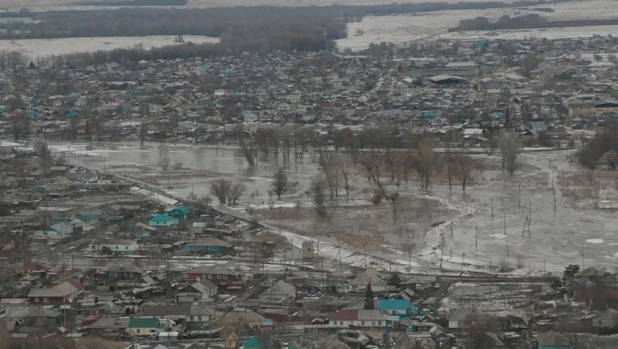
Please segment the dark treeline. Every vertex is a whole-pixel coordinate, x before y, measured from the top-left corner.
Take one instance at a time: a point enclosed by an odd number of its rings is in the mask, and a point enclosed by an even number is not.
[[[618,24],[618,19],[602,19],[550,21],[543,17],[537,14],[529,14],[524,16],[512,17],[504,15],[495,22],[491,22],[487,17],[479,17],[467,20],[461,20],[459,26],[454,28],[450,28],[448,32],[464,31],[487,30],[501,30],[524,29],[556,28],[563,27],[599,26],[604,25],[614,25]]]
[[[223,33],[251,32],[257,28],[262,29],[265,25],[272,31],[278,30],[283,31],[289,30],[291,24],[311,23],[312,30],[322,30],[330,39],[341,38],[345,32],[343,20],[356,19],[369,15],[389,15],[444,10],[499,8],[529,6],[545,4],[550,0],[526,0],[511,3],[495,2],[426,3],[361,6],[342,6],[338,5],[321,7],[286,8],[278,7],[247,7],[196,9],[126,8],[111,10],[73,11],[59,11],[31,13],[37,23],[0,23],[0,39],[56,38],[69,37],[175,35],[203,35],[220,37]],[[145,2],[155,2],[159,3],[178,0],[134,0]]]
[[[98,65],[112,62],[135,63],[144,60],[153,60],[164,59],[169,60],[179,58],[187,59],[195,57],[207,57],[241,53],[247,51],[257,53],[278,50],[290,51],[295,49],[313,51],[320,50],[326,47],[332,47],[333,43],[330,39],[298,35],[293,37],[289,36],[280,39],[263,37],[256,41],[248,40],[228,40],[215,44],[196,44],[190,43],[144,49],[140,47],[130,48],[122,48],[106,51],[76,53],[36,58],[35,66],[49,66],[58,68],[64,66],[72,68],[81,68],[93,65]],[[26,58],[20,63],[24,67]]]
[[[79,6],[184,6],[188,4],[188,0],[139,0],[117,1],[84,1],[77,4]]]
[[[217,37],[225,35],[241,36],[269,32],[284,36],[290,33],[294,35],[302,33],[324,36],[331,39],[346,37],[345,21],[317,9],[306,9],[267,7],[253,7],[251,8],[232,8],[196,9],[126,8],[115,10],[71,11],[50,12],[38,14],[34,17],[39,22],[33,23],[10,23],[0,24],[0,29],[7,29],[0,34],[0,39],[12,39],[82,37],[122,36],[170,35],[203,35]]]

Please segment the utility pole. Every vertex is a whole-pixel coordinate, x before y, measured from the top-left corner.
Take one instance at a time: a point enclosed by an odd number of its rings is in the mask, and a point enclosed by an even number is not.
[[[508,240],[506,240],[506,244],[507,258],[510,257],[509,248]]]
[[[363,244],[364,254],[364,259],[365,271],[367,268],[367,259],[366,248],[366,244]]]
[[[554,218],[556,218],[556,193],[555,189],[552,188],[553,196],[553,206],[554,214]]]
[[[493,199],[492,197],[490,202],[491,204],[491,212],[492,222],[494,217],[493,203]]]
[[[518,208],[521,208],[521,183],[519,183],[518,190]]]
[[[461,265],[461,270],[463,273],[464,261],[464,252],[462,252]]]
[[[476,221],[475,224],[475,250],[478,251],[478,225]]]
[[[506,226],[506,214],[504,211],[504,220],[503,218],[504,225],[503,223],[504,229],[504,235],[507,235]]]
[[[453,235],[453,219],[452,212],[451,210],[450,217],[450,222],[451,238]]]
[[[443,258],[444,248],[444,241],[441,246],[440,264],[440,266],[439,267],[441,271],[442,269]]]
[[[528,218],[529,216],[528,221],[528,226],[530,229],[531,223],[531,201],[529,201],[529,209],[528,212],[529,210]]]

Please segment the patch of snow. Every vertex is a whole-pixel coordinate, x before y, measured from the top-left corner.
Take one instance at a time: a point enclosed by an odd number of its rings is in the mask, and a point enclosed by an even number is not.
[[[604,240],[602,239],[587,239],[586,242],[588,243],[595,244],[599,244],[604,243]]]
[[[507,237],[507,235],[498,233],[494,234],[490,234],[489,236],[499,239],[503,239]]]

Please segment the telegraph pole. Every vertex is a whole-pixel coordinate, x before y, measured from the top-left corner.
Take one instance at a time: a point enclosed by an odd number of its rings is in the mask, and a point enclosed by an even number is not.
[[[475,224],[475,250],[478,251],[478,225],[476,221]]]

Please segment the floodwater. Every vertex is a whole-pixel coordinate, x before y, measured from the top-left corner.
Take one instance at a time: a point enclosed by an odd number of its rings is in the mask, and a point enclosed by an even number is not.
[[[478,180],[481,184],[470,187],[464,195],[458,188],[451,191],[446,187],[435,184],[428,194],[459,213],[451,218],[454,224],[446,223],[426,233],[426,248],[413,259],[424,265],[428,262],[437,265],[442,258],[445,268],[458,269],[461,262],[474,266],[495,266],[505,262],[518,273],[526,274],[532,271],[559,271],[569,264],[613,268],[618,258],[616,232],[618,221],[614,212],[578,208],[576,203],[569,204],[562,194],[565,189],[556,181],[555,210],[551,187],[556,175],[573,172],[567,161],[570,151],[521,154],[521,161],[531,167],[517,173],[514,178],[505,177],[500,170],[485,170]],[[162,189],[172,186],[171,191],[180,196],[187,196],[192,190],[197,194],[208,194],[208,181],[221,177],[243,182],[248,188],[239,206],[244,208],[248,204],[259,205],[270,200],[268,193],[272,176],[278,167],[284,164],[280,161],[260,162],[256,169],[251,169],[237,151],[232,149],[211,149],[188,147],[163,147],[150,143],[145,150],[130,144],[111,149],[86,150],[86,145],[51,144],[52,151],[65,153],[70,163],[94,169],[106,169],[120,172],[132,170],[135,178],[136,165],[148,167],[141,175],[158,174]],[[285,165],[290,180],[299,183],[297,193],[286,195],[282,200],[289,204],[301,200],[312,178],[319,171],[309,154],[305,156],[302,162]],[[208,171],[208,175],[201,178],[160,180],[159,160],[164,157],[183,162],[186,167],[195,170]],[[365,264],[361,255],[351,250],[348,259],[357,257],[359,265]],[[410,187],[404,195],[419,195],[416,189]],[[532,221],[531,227],[526,230],[524,225],[527,215]],[[340,252],[334,243],[331,250],[333,258]],[[609,191],[608,184],[603,183],[601,188]],[[516,184],[521,182],[521,194]],[[289,240],[301,237],[295,234]],[[178,181],[186,182],[183,188]],[[326,242],[327,236],[319,239]]]
[[[192,192],[198,195],[204,195],[209,193],[208,182],[218,178],[226,178],[246,184],[247,190],[240,202],[244,203],[259,204],[266,203],[271,199],[268,193],[273,174],[281,167],[285,168],[291,181],[298,184],[295,192],[285,196],[286,200],[299,199],[309,188],[310,179],[319,172],[312,160],[311,154],[306,154],[296,162],[291,154],[291,163],[284,163],[280,156],[276,159],[272,155],[268,162],[260,161],[256,168],[252,169],[236,149],[223,148],[217,149],[211,148],[149,144],[143,149],[137,145],[122,145],[112,149],[96,148],[89,150],[82,144],[55,144],[51,145],[53,151],[62,153],[71,164],[97,170],[103,169],[117,173],[129,173],[134,177],[146,179],[150,176],[157,176],[159,183],[171,193],[185,198]],[[162,158],[168,158],[171,163],[181,162],[184,168],[196,171],[209,172],[203,177],[170,175],[169,179],[165,179],[165,173],[161,172],[159,164]],[[142,172],[137,175],[138,167]]]

